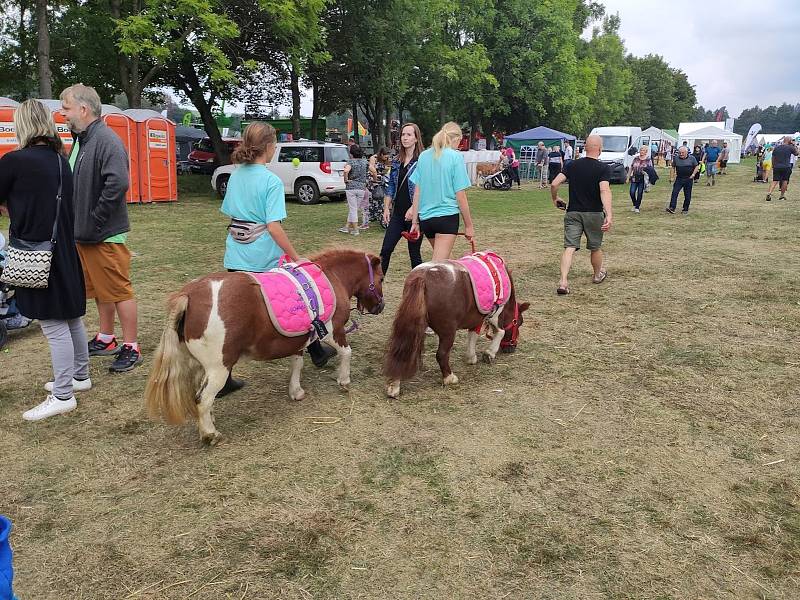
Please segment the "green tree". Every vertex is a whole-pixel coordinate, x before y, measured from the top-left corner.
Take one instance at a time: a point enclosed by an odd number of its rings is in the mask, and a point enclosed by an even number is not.
[[[597,74],[597,84],[592,103],[589,121],[592,126],[621,124],[626,110],[626,100],[632,97],[633,75],[626,59],[624,43],[619,35],[620,20],[618,15],[612,15],[605,18],[602,24],[602,29],[595,28],[591,39],[586,45],[585,54],[596,62],[599,67]]]

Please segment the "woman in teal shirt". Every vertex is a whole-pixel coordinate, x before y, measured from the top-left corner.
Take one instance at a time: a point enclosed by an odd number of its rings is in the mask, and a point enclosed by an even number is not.
[[[238,221],[246,222],[255,226],[265,226],[266,230],[248,243],[239,242],[229,233],[227,237],[224,265],[229,271],[265,272],[278,266],[280,257],[285,254],[293,261],[298,261],[299,257],[280,222],[286,217],[284,186],[280,178],[266,168],[271,161],[276,150],[276,131],[270,124],[255,122],[249,125],[243,135],[242,142],[232,155],[232,160],[240,165],[231,175],[221,209],[222,213]],[[323,366],[335,352],[331,347],[323,347],[319,341],[315,341],[308,348],[315,366]],[[218,396],[222,396],[242,387],[243,382],[234,379],[230,376]]]
[[[422,232],[433,246],[433,261],[449,260],[459,226],[459,214],[464,217],[465,235],[469,241],[474,237],[474,228],[465,190],[471,186],[462,154],[456,150],[462,137],[460,126],[453,122],[449,122],[434,136],[431,148],[420,154],[416,168],[409,179],[416,186],[412,205],[405,217],[412,222],[411,232]]]

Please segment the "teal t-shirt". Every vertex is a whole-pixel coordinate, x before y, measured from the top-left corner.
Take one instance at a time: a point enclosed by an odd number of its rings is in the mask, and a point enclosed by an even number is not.
[[[257,164],[245,164],[235,169],[231,175],[221,209],[222,213],[236,219],[263,224],[282,220],[287,218],[283,182],[263,165]],[[229,234],[226,240],[224,268],[254,272],[263,272],[276,267],[283,252],[269,234],[267,231],[251,243],[243,244],[235,241]]]
[[[456,193],[471,186],[465,163],[461,153],[450,148],[445,148],[437,160],[432,149],[426,150],[420,154],[416,168],[409,178],[417,187],[420,191],[419,206],[419,220],[425,220],[436,217],[452,215],[459,213],[459,207],[456,198]]]

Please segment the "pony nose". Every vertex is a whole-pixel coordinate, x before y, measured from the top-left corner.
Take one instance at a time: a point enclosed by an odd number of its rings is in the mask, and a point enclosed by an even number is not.
[[[382,313],[383,309],[384,311],[385,304],[384,300],[381,300],[379,304],[374,307],[372,311],[370,311],[371,313],[376,315]]]

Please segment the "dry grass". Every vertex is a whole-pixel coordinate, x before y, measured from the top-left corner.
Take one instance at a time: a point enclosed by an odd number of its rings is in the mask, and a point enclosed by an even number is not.
[[[513,264],[522,298],[533,302],[519,351],[489,366],[463,364],[464,338],[457,340],[455,366],[461,385],[442,389],[430,341],[422,374],[405,386],[400,401],[386,401],[379,372],[382,352],[408,263],[400,246],[387,282],[388,309],[383,316],[363,318],[354,336],[353,384],[349,393],[338,390],[333,369],[304,369],[307,401],[286,401],[287,365],[251,363],[236,369],[249,385],[216,405],[216,421],[226,440],[216,450],[201,449],[195,427],[171,428],[146,421],[141,399],[149,361],[132,374],[110,376],[104,359],[92,359],[93,390],[79,397],[79,411],[35,425],[22,422],[19,412],[41,400],[50,363],[39,331],[18,332],[2,359],[0,398],[1,511],[13,518],[18,596],[22,598],[231,598],[800,598],[798,343],[800,267],[793,257],[800,220],[797,183],[786,202],[765,203],[748,165],[733,169],[715,188],[698,188],[690,217],[664,215],[666,179],[645,197],[643,213],[632,215],[623,186],[615,186],[616,225],[606,244],[610,277],[602,286],[592,286],[587,256],[578,256],[568,298],[554,295],[562,232],[558,214],[541,191],[471,193],[481,243],[499,250]],[[132,207],[135,283],[141,303],[141,343],[151,357],[164,319],[164,297],[186,280],[220,267],[225,223],[203,180],[184,180],[184,201],[175,206]],[[345,214],[341,203],[290,208],[286,228],[301,250],[310,251],[333,237]],[[349,243],[378,250],[380,234],[374,230]],[[336,423],[319,424],[319,416],[337,417]],[[97,317],[92,307],[87,320],[92,331]]]

